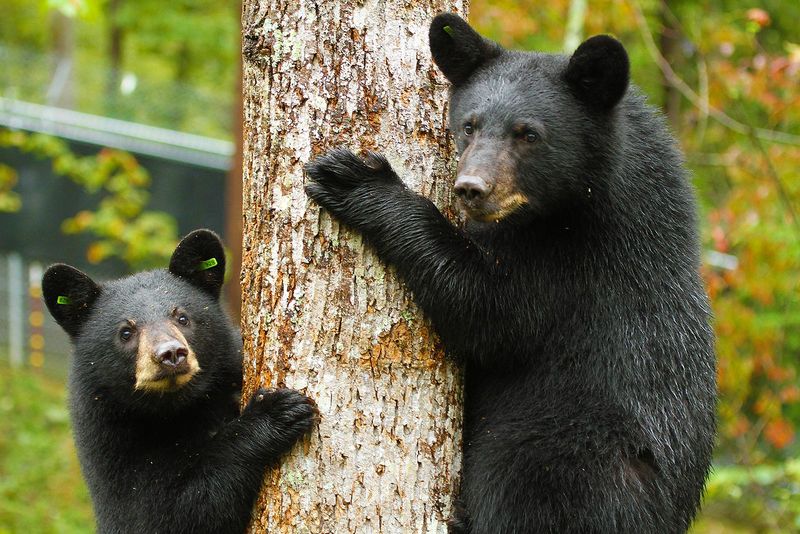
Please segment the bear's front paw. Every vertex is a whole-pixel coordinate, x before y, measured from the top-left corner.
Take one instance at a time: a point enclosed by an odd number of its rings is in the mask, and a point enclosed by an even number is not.
[[[282,388],[278,389],[258,389],[251,398],[242,414],[266,416],[270,422],[288,435],[298,438],[306,433],[315,425],[319,418],[319,412],[313,400],[296,390]]]
[[[377,200],[385,197],[388,188],[404,188],[403,184],[394,172],[385,157],[375,152],[368,152],[363,159],[348,150],[335,148],[306,164],[306,171],[310,179],[306,189],[307,194],[322,206],[344,222],[352,224],[354,219],[352,210],[358,210],[360,205],[369,203],[371,199]]]

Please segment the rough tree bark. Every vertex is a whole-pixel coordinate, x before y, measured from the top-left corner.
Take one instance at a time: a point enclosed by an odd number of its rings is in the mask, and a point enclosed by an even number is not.
[[[427,39],[428,22],[440,11],[455,11],[465,15],[466,1],[385,0],[314,2],[279,0],[246,0],[243,7],[244,103],[245,130],[243,212],[242,323],[245,346],[245,399],[259,385],[300,388],[316,399],[323,417],[318,430],[298,447],[280,468],[269,474],[256,508],[253,532],[444,532],[460,469],[461,371],[444,359],[442,349],[399,280],[364,245],[360,237],[341,227],[305,197],[302,166],[320,151],[336,146],[383,151],[410,186],[449,211],[452,146],[446,135],[446,83],[431,62]]]

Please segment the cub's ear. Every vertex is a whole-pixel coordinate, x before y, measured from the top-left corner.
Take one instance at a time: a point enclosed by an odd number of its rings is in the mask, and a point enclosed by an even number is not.
[[[582,43],[573,54],[564,74],[564,79],[571,87],[575,95],[588,106],[598,111],[609,111],[619,102],[626,92],[629,81],[629,61],[628,56],[622,44],[615,39],[607,35],[599,35],[590,38]]]
[[[445,76],[452,84],[457,85],[464,83],[473,73],[479,67],[487,61],[500,55],[503,49],[495,43],[482,37],[465,21],[457,15],[450,13],[438,14],[433,20],[429,30],[429,41],[431,51],[434,61]]]
[[[88,276],[76,268],[63,264],[55,264],[48,268],[42,277],[42,289],[45,302],[48,309],[55,320],[72,338],[76,337],[87,318],[101,290],[99,286]]]
[[[212,230],[200,229],[187,234],[176,248],[171,258],[169,272],[183,279],[215,297],[219,298],[221,287],[224,281],[225,267],[225,257],[224,248],[219,237]]]

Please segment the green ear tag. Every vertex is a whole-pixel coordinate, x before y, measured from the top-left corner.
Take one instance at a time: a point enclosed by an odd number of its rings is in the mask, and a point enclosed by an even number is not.
[[[72,302],[70,298],[66,296],[61,295],[57,297],[57,304],[64,305],[68,305],[72,304]]]
[[[447,25],[443,27],[443,31],[452,37],[454,37],[454,32],[452,28],[448,25]]]
[[[197,269],[198,271],[207,270],[214,267],[218,265],[217,259],[212,257],[210,259],[200,262]]]

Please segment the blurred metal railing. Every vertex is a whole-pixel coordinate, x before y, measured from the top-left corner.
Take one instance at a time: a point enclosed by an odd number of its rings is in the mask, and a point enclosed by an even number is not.
[[[11,128],[49,134],[67,139],[120,149],[127,151],[226,171],[230,166],[235,146],[231,142],[135,123],[79,112],[0,97],[0,125]]]

